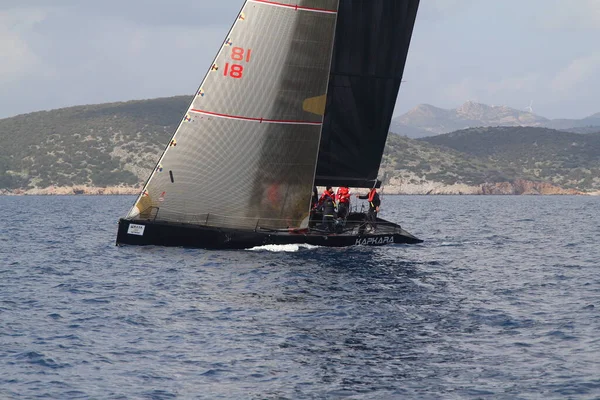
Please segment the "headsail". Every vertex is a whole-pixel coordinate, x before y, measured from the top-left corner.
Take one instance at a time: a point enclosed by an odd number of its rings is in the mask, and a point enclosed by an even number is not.
[[[316,181],[318,185],[369,187],[373,186],[377,176],[405,64],[418,7],[420,0],[340,0],[331,75],[328,89],[326,111],[318,160]]]
[[[181,222],[216,226],[281,228],[298,226],[308,212],[323,118],[323,109],[318,100],[326,94],[334,38],[338,0],[247,0],[181,123],[127,218],[151,218],[158,221]]]

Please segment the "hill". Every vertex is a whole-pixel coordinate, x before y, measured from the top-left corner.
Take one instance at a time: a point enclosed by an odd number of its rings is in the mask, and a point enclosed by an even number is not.
[[[58,193],[93,192],[90,188],[117,187],[134,193],[146,179],[192,98],[186,96],[83,106],[27,114],[0,120],[0,192]],[[501,127],[469,129],[419,140],[397,135],[389,135],[380,175],[391,190],[400,193],[568,193],[600,190],[600,132],[585,135],[540,128]],[[544,183],[555,186],[541,188]]]
[[[72,107],[49,111],[37,112],[0,120],[0,140],[2,145],[0,152],[0,187],[5,189],[57,186],[90,185],[95,186],[120,185],[137,185],[147,178],[148,172],[155,164],[157,155],[165,146],[191,99],[188,95],[178,97]]]
[[[515,175],[549,182],[564,187],[587,191],[598,190],[600,186],[600,133],[586,134],[571,133],[544,128],[526,127],[497,127],[493,128],[473,128],[454,132],[429,138],[424,138],[420,141],[452,149],[502,171],[513,171]]]
[[[575,130],[581,133],[589,131],[600,131],[600,112],[580,120],[574,119],[557,119],[553,120],[540,116],[528,111],[518,110],[505,106],[491,106],[470,101],[454,109],[444,109],[425,104],[421,104],[404,114],[393,119],[391,124],[390,131],[413,138],[418,138],[437,135],[472,127],[491,126],[528,126],[545,127],[562,130]]]
[[[506,166],[484,157],[480,157],[466,153],[441,145],[433,144],[425,141],[412,139],[395,135],[390,135],[385,149],[382,167],[382,173],[385,183],[403,181],[418,185],[422,185],[431,182],[438,182],[447,185],[463,184],[469,186],[477,186],[488,183],[508,182],[520,179],[536,180],[535,175],[526,173],[512,166]]]

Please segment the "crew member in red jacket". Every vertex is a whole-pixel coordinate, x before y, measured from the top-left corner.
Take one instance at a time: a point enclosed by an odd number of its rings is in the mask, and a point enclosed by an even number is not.
[[[335,204],[335,195],[331,187],[327,187],[320,198],[317,207],[322,208],[323,216],[323,224],[326,230],[330,231],[334,230]]]
[[[345,219],[349,213],[350,205],[350,193],[348,187],[339,187],[336,195],[337,201],[337,212],[338,218]]]
[[[381,203],[380,198],[375,188],[372,188],[368,194],[363,196],[356,195],[360,199],[367,199],[369,203],[369,208],[367,216],[367,220],[374,231],[376,229],[376,225],[377,213],[379,212],[379,208]]]

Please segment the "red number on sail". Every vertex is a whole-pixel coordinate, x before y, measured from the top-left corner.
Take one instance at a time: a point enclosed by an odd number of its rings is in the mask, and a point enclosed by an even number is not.
[[[232,64],[230,69],[230,67],[229,62],[225,64],[224,72],[224,76],[228,76],[233,78],[238,79],[242,78],[244,69],[242,65],[236,64]]]
[[[226,63],[224,68],[223,75],[226,76],[237,79],[243,78],[243,72],[244,68],[243,65],[237,64],[232,64]],[[242,61],[249,62],[251,57],[251,49],[246,49],[239,47],[233,47],[231,54],[231,59],[238,61]]]
[[[240,47],[233,47],[232,50],[231,58],[234,60],[239,61],[244,59],[244,49]]]
[[[245,55],[245,60],[246,62],[250,62],[251,56],[251,49],[247,49],[247,52],[244,48],[238,47],[233,47],[232,50],[231,57],[233,60],[240,61],[244,60],[244,53]]]
[[[238,64],[233,64],[231,67],[231,69],[230,76],[237,79],[242,78],[243,70],[243,66]]]

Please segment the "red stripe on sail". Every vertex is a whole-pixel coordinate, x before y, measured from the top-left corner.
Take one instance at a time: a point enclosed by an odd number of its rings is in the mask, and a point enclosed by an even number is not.
[[[316,125],[321,125],[323,122],[316,122],[296,120],[281,120],[269,119],[250,117],[239,116],[206,111],[202,110],[194,109],[189,109],[190,112],[223,118],[240,120],[256,122],[263,123],[286,124]]]
[[[254,2],[268,4],[283,7],[291,8],[296,10],[300,10],[318,12],[333,14],[336,14],[337,12],[333,10],[324,9],[311,7],[307,7],[282,3],[268,0],[251,0],[249,1]]]

